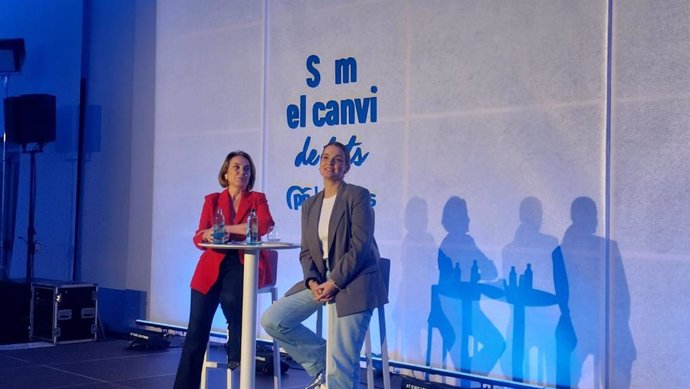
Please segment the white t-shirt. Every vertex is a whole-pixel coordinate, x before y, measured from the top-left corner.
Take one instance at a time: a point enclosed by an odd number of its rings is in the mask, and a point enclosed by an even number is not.
[[[329,225],[330,219],[337,194],[329,198],[324,198],[319,219],[318,232],[319,239],[321,240],[322,250],[324,255],[324,259],[328,259],[328,239]]]

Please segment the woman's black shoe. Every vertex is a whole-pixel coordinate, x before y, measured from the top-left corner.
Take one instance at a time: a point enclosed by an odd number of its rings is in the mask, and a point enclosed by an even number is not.
[[[236,360],[229,360],[227,364],[228,369],[230,370],[234,370],[240,367],[240,361]]]

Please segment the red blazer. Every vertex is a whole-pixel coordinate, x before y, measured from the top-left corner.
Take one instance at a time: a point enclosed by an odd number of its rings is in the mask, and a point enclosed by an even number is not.
[[[210,194],[205,197],[198,228],[193,239],[196,246],[203,251],[196,267],[191,283],[191,288],[201,293],[206,294],[218,279],[220,266],[226,252],[201,247],[202,239],[201,231],[213,227],[213,218],[219,207],[222,211],[227,224],[236,224],[245,223],[252,208],[256,210],[258,222],[259,235],[265,235],[274,222],[270,213],[265,194],[258,192],[247,192],[243,194],[236,215],[232,216],[229,193],[224,190],[223,192]],[[258,285],[260,289],[272,277],[268,274],[267,255],[261,250],[259,261]],[[230,240],[244,240],[246,236],[232,234]],[[243,264],[243,253],[240,251],[240,260]]]

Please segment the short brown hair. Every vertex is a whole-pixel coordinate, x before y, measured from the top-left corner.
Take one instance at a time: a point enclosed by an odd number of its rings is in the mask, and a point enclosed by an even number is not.
[[[249,181],[247,187],[247,191],[251,191],[254,185],[256,173],[255,166],[252,159],[249,154],[243,151],[237,150],[229,153],[226,157],[222,165],[218,174],[218,181],[220,185],[224,188],[228,187],[228,182],[226,176],[229,163],[231,159],[237,156],[241,156],[248,160],[250,167],[250,174]]]

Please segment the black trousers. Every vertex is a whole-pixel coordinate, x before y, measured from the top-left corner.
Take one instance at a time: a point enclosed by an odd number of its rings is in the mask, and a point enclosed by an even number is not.
[[[221,263],[219,276],[217,281],[206,295],[194,290],[191,291],[191,303],[189,323],[181,357],[174,385],[174,389],[184,389],[199,388],[204,354],[206,349],[214,315],[219,304],[227,321],[228,333],[227,353],[229,361],[240,361],[243,277],[244,266],[240,263],[237,251],[231,249]]]

